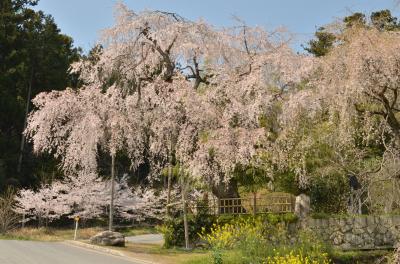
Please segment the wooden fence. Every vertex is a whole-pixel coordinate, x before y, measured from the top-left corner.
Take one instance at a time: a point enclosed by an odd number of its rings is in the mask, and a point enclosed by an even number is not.
[[[295,196],[288,194],[283,194],[272,194],[265,197],[239,198],[229,198],[209,200],[202,206],[197,206],[197,210],[207,210],[208,214],[220,215],[223,214],[254,214],[252,215],[263,213],[287,213],[294,212]]]

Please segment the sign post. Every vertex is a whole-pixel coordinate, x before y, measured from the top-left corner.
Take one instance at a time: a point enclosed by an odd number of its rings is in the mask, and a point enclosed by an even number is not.
[[[75,222],[75,229],[74,236],[74,240],[76,240],[77,236],[78,224],[79,220],[79,216],[77,216],[74,218]]]

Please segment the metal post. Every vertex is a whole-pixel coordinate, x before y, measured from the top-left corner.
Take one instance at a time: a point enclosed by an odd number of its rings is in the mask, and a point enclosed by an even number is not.
[[[170,211],[171,195],[172,177],[172,172],[173,174],[172,167],[172,143],[171,141],[170,147],[169,160],[167,184],[167,206],[166,211],[167,217],[170,217]]]
[[[74,235],[74,239],[75,241],[77,237],[77,233],[78,227],[79,217],[75,217],[75,230]]]

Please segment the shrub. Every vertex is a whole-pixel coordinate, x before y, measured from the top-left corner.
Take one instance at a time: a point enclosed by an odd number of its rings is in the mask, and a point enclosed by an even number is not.
[[[156,227],[159,232],[163,234],[164,242],[164,243],[163,247],[168,248],[170,248],[176,245],[177,242],[175,238],[173,225],[169,222],[157,227]]]
[[[259,241],[263,240],[264,236],[263,235],[263,224],[259,220],[239,219],[235,222],[230,224],[225,224],[221,225],[217,224],[213,224],[210,232],[206,232],[205,228],[200,235],[201,238],[208,242],[211,248],[230,249],[234,247],[239,243],[245,243],[255,241],[253,240]]]
[[[203,230],[201,237],[208,242],[211,248],[214,263],[220,263],[221,255],[224,250],[233,250],[239,252],[238,263],[282,263],[276,261],[283,260],[288,261],[283,263],[329,263],[327,255],[327,248],[315,238],[305,233],[301,233],[294,237],[290,236],[287,231],[287,227],[284,222],[280,222],[276,223],[277,218],[270,218],[274,224],[272,224],[259,217],[254,219],[248,218],[239,218],[234,221],[222,225],[214,224],[209,233]]]
[[[223,226],[226,224],[241,223],[247,220],[252,222],[255,218],[251,215],[229,215],[213,216],[209,215],[204,211],[199,211],[199,213],[195,215],[191,214],[188,215],[189,231],[189,238],[192,246],[196,246],[203,239],[198,235],[200,234],[204,235],[209,233],[214,226]],[[168,248],[176,246],[183,246],[184,242],[184,233],[183,220],[181,216],[177,215],[177,217],[166,220],[162,226],[158,227],[158,231],[162,233],[164,237],[164,247]],[[281,224],[285,226],[290,223],[293,223],[297,221],[297,217],[291,213],[285,214],[263,214],[256,217],[257,221],[274,226]]]
[[[346,176],[340,175],[328,175],[324,177],[318,176],[313,177],[310,184],[309,189],[309,193],[312,207],[312,211],[319,213],[326,213],[330,214],[335,213],[335,214],[342,213],[347,211],[347,206],[349,194],[349,187],[348,180]]]
[[[0,196],[0,233],[3,234],[10,230],[14,228],[18,222],[18,216],[14,211],[15,199],[14,201],[15,194],[14,190],[10,188],[8,188],[3,195]]]
[[[166,220],[164,224],[157,229],[163,234],[164,240],[164,248],[170,248],[176,246],[183,246],[184,242],[184,232],[183,217],[179,216]],[[192,246],[196,245],[200,239],[199,234],[204,230],[209,231],[212,225],[216,220],[215,216],[210,216],[201,211],[197,215],[189,214],[188,217],[189,239]]]

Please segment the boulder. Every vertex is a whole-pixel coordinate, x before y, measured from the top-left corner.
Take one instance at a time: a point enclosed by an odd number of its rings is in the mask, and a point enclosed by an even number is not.
[[[98,245],[109,246],[115,246],[124,247],[125,245],[125,239],[124,235],[118,232],[108,231],[104,231],[100,233],[99,233],[89,239],[92,244]]]

